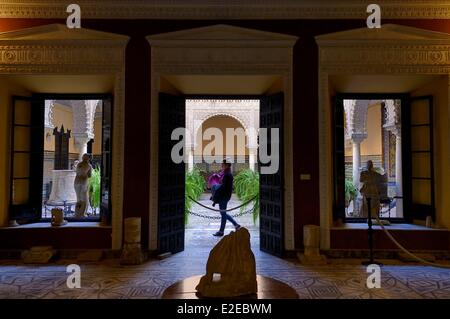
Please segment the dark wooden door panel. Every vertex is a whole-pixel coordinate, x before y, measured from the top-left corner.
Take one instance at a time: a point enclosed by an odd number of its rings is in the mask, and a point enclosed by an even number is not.
[[[409,107],[407,111],[405,132],[407,141],[407,148],[406,153],[408,157],[406,162],[408,169],[406,184],[407,196],[409,200],[408,208],[412,219],[417,219],[424,220],[428,216],[435,218],[435,194],[433,136],[433,101],[432,96],[426,96],[422,97],[411,97]]]
[[[284,101],[282,93],[261,98],[260,111],[260,128],[264,128],[268,130],[268,153],[271,154],[272,144],[277,142],[272,140],[271,131],[272,128],[279,130],[279,170],[273,174],[260,174],[260,248],[261,250],[277,256],[282,256],[284,251],[284,220],[283,216],[284,212],[283,208],[284,202],[284,188],[283,151],[283,107]],[[260,169],[265,166],[271,165],[262,163],[259,156],[259,165]]]
[[[103,99],[100,103],[102,103],[102,148],[101,171],[101,198],[100,209],[101,219],[104,224],[110,225],[112,221],[111,187],[112,151],[112,121],[113,109],[112,111],[113,104],[112,97]]]
[[[11,146],[10,209],[10,220],[16,220],[20,223],[26,223],[40,220],[42,205],[43,156],[44,130],[44,100],[30,97],[13,96],[13,105],[11,135]]]
[[[171,153],[173,146],[179,142],[171,139],[172,131],[176,128],[181,127],[185,127],[185,101],[184,97],[176,96],[160,93],[159,98],[159,165],[158,173],[159,177],[158,232],[158,249],[161,254],[167,252],[176,253],[184,250],[184,211],[185,189],[185,166],[184,162],[178,164],[173,161],[171,157]]]

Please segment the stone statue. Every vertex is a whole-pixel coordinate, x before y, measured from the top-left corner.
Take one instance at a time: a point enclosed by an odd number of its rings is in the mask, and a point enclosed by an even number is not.
[[[75,169],[76,173],[74,184],[77,200],[75,211],[75,217],[84,217],[86,213],[89,206],[89,179],[92,174],[92,167],[90,163],[89,164],[90,157],[87,153],[82,156],[82,161],[78,163]]]
[[[368,213],[367,198],[371,198],[371,215],[374,216],[379,214],[380,206],[380,192],[383,187],[384,177],[374,170],[373,163],[370,159],[367,163],[367,169],[360,174],[360,181],[363,185],[360,191],[363,196],[362,214],[359,216],[364,217],[368,217]]]
[[[257,283],[255,258],[250,246],[250,232],[245,228],[241,227],[240,229],[225,236],[219,242],[211,251],[207,262],[206,273],[201,279],[196,289],[200,297],[216,297],[220,298],[227,297],[232,297],[248,295],[257,293]]]

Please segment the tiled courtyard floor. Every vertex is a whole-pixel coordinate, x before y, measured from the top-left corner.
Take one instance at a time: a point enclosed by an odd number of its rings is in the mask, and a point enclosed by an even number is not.
[[[121,266],[117,260],[109,259],[101,262],[81,263],[81,289],[69,289],[66,285],[67,276],[66,266],[77,262],[74,260],[61,260],[48,265],[26,265],[18,261],[0,261],[0,298],[160,298],[165,288],[178,281],[187,277],[204,273],[209,251],[219,239],[210,235],[218,229],[217,220],[204,224],[191,219],[186,232],[186,251],[162,260],[150,260],[139,266]],[[329,265],[312,267],[301,265],[296,259],[280,259],[261,252],[258,248],[258,237],[252,238],[252,248],[255,254],[258,274],[274,278],[284,282],[296,289],[300,298],[305,299],[340,298],[450,298],[450,269],[444,269],[418,265],[402,264],[393,261],[381,260],[384,264],[381,274],[381,289],[367,289],[366,282],[368,274],[365,267],[361,266],[360,260],[331,260]],[[252,234],[257,234],[257,227],[253,225],[251,217],[241,217],[238,222],[250,229]]]

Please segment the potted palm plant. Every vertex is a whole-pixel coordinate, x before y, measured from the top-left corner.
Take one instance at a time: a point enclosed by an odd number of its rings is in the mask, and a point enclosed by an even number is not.
[[[234,189],[236,194],[240,201],[244,203],[249,201],[255,198],[255,199],[242,207],[241,208],[241,212],[245,210],[248,205],[253,205],[252,211],[254,224],[259,216],[259,173],[248,169],[242,169],[236,176],[234,180]]]
[[[188,221],[189,211],[191,210],[193,203],[192,199],[197,200],[199,199],[201,195],[205,190],[206,186],[206,182],[200,170],[195,168],[191,171],[187,171],[185,174],[185,225]]]

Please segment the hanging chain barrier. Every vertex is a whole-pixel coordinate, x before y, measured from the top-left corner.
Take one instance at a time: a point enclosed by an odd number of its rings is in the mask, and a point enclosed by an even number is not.
[[[375,217],[378,223],[391,241],[400,249],[405,253],[414,259],[424,264],[436,267],[445,268],[450,268],[450,265],[434,263],[417,256],[411,252],[409,251],[398,242],[390,233],[385,227],[380,220],[377,214],[375,214]]]
[[[195,216],[208,219],[216,220],[220,220],[221,218],[221,216],[214,216],[206,215],[198,213],[188,210],[188,213]],[[254,206],[252,209],[246,210],[236,214],[230,216],[233,218],[236,218],[253,212]]]
[[[256,196],[244,203],[240,205],[230,209],[225,210],[215,209],[207,206],[201,203],[189,196],[188,196],[191,200],[202,207],[206,208],[206,209],[218,212],[225,211],[225,212],[232,211],[245,206],[256,199],[258,197]],[[211,216],[203,214],[198,213],[188,210],[188,213],[195,216],[203,218],[217,220],[221,219],[221,216]],[[255,208],[256,203],[251,209],[243,211],[240,212],[231,216],[231,217],[236,218],[253,212]]]
[[[225,210],[216,209],[205,205],[192,198],[191,196],[188,196],[192,201],[201,206],[207,209],[218,212],[227,212],[232,211],[247,205],[248,204],[256,199],[258,195],[254,196],[254,197],[242,204],[233,208]]]

